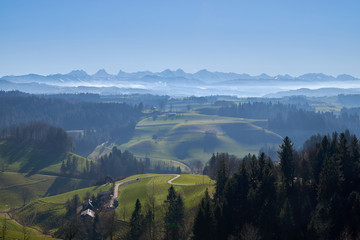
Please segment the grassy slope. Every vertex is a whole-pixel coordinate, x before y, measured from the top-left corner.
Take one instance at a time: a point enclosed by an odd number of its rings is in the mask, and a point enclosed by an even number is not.
[[[78,194],[81,200],[85,197],[87,193],[94,195],[102,191],[107,191],[111,189],[111,185],[105,185],[101,186],[98,186],[80,189],[57,195],[38,199],[23,207],[13,212],[16,219],[25,220],[32,219],[32,225],[39,229],[50,229],[50,233],[54,233],[59,225],[62,217],[65,213],[65,207],[64,205],[68,199],[71,199],[74,195]]]
[[[194,160],[200,160],[205,163],[210,157],[213,152],[228,152],[240,156],[250,153],[257,154],[261,146],[265,144],[277,144],[281,143],[282,138],[277,134],[262,128],[264,124],[264,120],[258,120],[213,116],[200,114],[193,112],[188,112],[174,118],[169,118],[164,115],[159,116],[156,120],[149,118],[144,119],[137,124],[133,138],[128,142],[118,147],[122,150],[128,149],[138,157],[148,157],[155,162],[158,161],[164,161],[170,164],[175,165],[178,161],[186,164]],[[213,133],[211,142],[205,141],[206,132]],[[112,146],[101,149],[101,153],[106,153],[110,151]],[[184,172],[188,171],[188,167],[182,166]],[[93,153],[93,156],[97,155],[98,151]]]
[[[69,152],[65,153],[51,152],[45,151],[35,144],[31,142],[21,142],[10,140],[2,140],[0,143],[0,163],[6,162],[6,171],[11,171],[23,173],[27,173],[29,175],[40,173],[54,175],[59,175],[62,161],[66,160],[69,158],[76,158],[79,164],[77,169],[81,172],[84,167],[85,169],[86,162],[86,158],[77,155]]]
[[[17,208],[23,206],[23,201],[22,197],[24,192],[31,192],[29,200],[61,193],[81,188],[87,187],[91,184],[86,180],[59,176],[62,161],[74,157],[78,159],[78,171],[82,171],[86,166],[86,159],[71,153],[60,153],[48,152],[43,150],[33,143],[29,142],[24,142],[8,141],[2,140],[0,143],[0,170],[5,162],[5,168],[6,172],[0,172],[0,210],[6,210],[13,208]]]
[[[149,175],[144,174],[131,176],[123,180],[124,181],[129,179],[140,178],[140,181],[119,186],[119,206],[116,211],[118,219],[124,219],[128,221],[134,208],[135,201],[138,197],[141,201],[143,209],[147,209],[150,205],[154,189],[156,216],[159,221],[165,212],[164,205],[164,201],[167,195],[168,189],[171,185],[166,182],[177,175],[163,175],[153,174]],[[82,200],[88,192],[95,195],[101,191],[106,191],[111,189],[111,185],[103,185],[103,186],[80,189],[66,193],[49,197],[39,199],[13,212],[16,219],[32,219],[32,225],[39,229],[49,228],[51,233],[55,232],[61,220],[62,215],[65,214],[64,203],[77,193]],[[189,210],[196,208],[202,197],[206,188],[209,188],[210,194],[214,189],[214,185],[200,185],[178,186],[174,186],[177,192],[180,193],[184,200],[185,207],[190,215],[196,211]],[[182,176],[187,184],[196,184],[202,181],[203,175],[191,175],[191,177],[186,176]]]
[[[210,179],[207,175],[201,175],[185,174],[181,174],[181,176],[173,181],[171,181],[175,184],[187,184],[191,185],[196,184],[206,184],[210,183],[211,184],[215,183],[215,181]]]
[[[17,208],[23,206],[23,194],[31,192],[27,201],[43,197],[61,193],[89,186],[89,182],[86,180],[53,176],[47,175],[36,174],[29,176],[24,175],[26,174],[11,172],[0,172],[0,210],[7,210],[11,208]]]
[[[27,237],[28,235],[30,240],[50,240],[55,238],[51,238],[47,237],[35,230],[27,227],[23,228],[24,227],[13,220],[7,217],[6,218],[6,227],[7,225],[6,239],[23,239],[24,235],[24,231],[25,232]],[[5,221],[5,215],[6,214],[0,213],[0,224],[1,230],[3,226]]]
[[[128,221],[130,218],[137,198],[139,198],[144,209],[149,209],[152,205],[152,197],[154,194],[155,204],[155,211],[157,219],[161,219],[165,212],[164,203],[170,186],[172,186],[166,182],[177,175],[156,175],[151,177],[140,179],[140,181],[127,185],[121,186],[119,189],[119,206],[117,209],[117,215],[120,219]],[[193,175],[192,179],[186,178],[187,184],[194,184],[187,186],[174,186],[176,190],[183,198],[185,208],[188,214],[196,211],[190,211],[197,207],[201,200],[207,187],[211,193],[215,187],[212,185],[193,185],[202,182],[202,175]],[[142,211],[145,213],[146,210]]]

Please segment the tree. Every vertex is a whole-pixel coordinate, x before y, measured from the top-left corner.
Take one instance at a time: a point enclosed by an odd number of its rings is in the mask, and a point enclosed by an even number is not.
[[[151,209],[148,209],[148,210],[142,224],[143,231],[143,235],[145,239],[154,239],[154,236],[155,234],[153,226],[154,226],[154,215]]]
[[[69,239],[69,240],[73,239],[82,232],[84,231],[84,227],[80,218],[80,214],[77,214],[77,209],[80,204],[80,199],[78,195],[76,193],[72,199],[67,201],[65,205],[66,209],[66,212],[64,220],[61,226],[60,227],[60,231],[65,239]]]
[[[100,219],[99,218],[100,224],[100,229],[101,234],[104,239],[108,237],[112,240],[117,229],[116,220],[116,214],[115,210],[111,210],[102,213]]]
[[[139,199],[137,199],[135,204],[135,208],[132,214],[130,222],[130,228],[129,235],[128,239],[135,240],[139,239],[142,233],[142,226],[143,216],[141,213],[141,204]]]
[[[282,181],[284,185],[285,183],[285,187],[288,191],[293,184],[294,176],[294,169],[293,144],[289,138],[285,137],[283,141],[284,142],[280,147],[281,151],[279,153],[278,151],[280,162],[280,168],[282,176]]]
[[[228,156],[225,154],[220,154],[219,157],[220,158],[218,163],[216,177],[216,191],[214,196],[215,200],[220,201],[220,203],[223,199],[223,197],[225,186],[227,179],[227,171],[225,159]]]
[[[208,193],[208,189],[206,189],[205,195],[200,204],[198,208],[193,227],[193,240],[210,240],[215,239],[215,222],[214,215],[212,211],[212,207],[211,200]]]
[[[33,192],[29,189],[28,188],[24,188],[24,190],[23,188],[21,194],[23,201],[23,206],[25,206],[27,202],[31,200],[34,196]]]
[[[295,224],[292,211],[292,208],[288,199],[286,199],[282,208],[280,212],[280,218],[282,235],[282,239],[294,239],[295,234],[294,231],[294,226]]]
[[[165,224],[165,235],[164,239],[167,240],[174,240],[183,239],[183,236],[184,237],[182,232],[184,223],[184,205],[182,199],[180,195],[176,194],[175,190],[173,186],[171,186],[168,190],[168,194],[167,199],[165,202],[167,206],[167,210],[165,214],[164,220]]]
[[[320,174],[318,190],[318,200],[321,201],[326,200],[324,201],[329,201],[333,194],[337,192],[338,193],[340,192],[340,188],[343,181],[343,176],[340,169],[335,157],[332,156],[330,157],[325,158]]]

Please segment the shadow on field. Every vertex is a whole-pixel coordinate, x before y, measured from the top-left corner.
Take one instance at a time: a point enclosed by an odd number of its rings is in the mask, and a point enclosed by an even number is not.
[[[48,189],[45,195],[48,196],[50,196],[63,193],[81,188],[89,187],[89,185],[90,185],[88,180],[82,180],[69,178],[63,177],[57,177],[53,183]]]

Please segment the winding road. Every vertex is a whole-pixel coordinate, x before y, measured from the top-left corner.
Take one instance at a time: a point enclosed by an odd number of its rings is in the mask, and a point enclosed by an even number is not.
[[[131,179],[116,183],[114,188],[114,192],[109,204],[110,208],[111,206],[112,208],[115,201],[118,197],[118,190],[119,186],[124,184],[139,181],[139,179],[153,177],[159,176],[159,174],[157,175],[153,175],[147,174],[147,176]],[[182,184],[174,183],[172,182],[182,176],[179,174],[177,174],[177,175],[169,180],[168,181],[167,183],[173,185],[182,186],[199,185],[204,185],[202,184]],[[166,175],[175,175],[173,174],[163,174]]]
[[[180,177],[182,175],[177,174],[176,176],[168,181],[168,184],[177,185],[179,184],[175,184],[171,182],[173,181]]]
[[[113,207],[113,205],[118,196],[118,190],[119,186],[124,184],[134,182],[139,181],[139,179],[152,177],[154,177],[148,174],[146,175],[148,176],[136,178],[135,179],[131,179],[116,183],[114,189],[113,197],[111,198],[109,206],[112,207]]]

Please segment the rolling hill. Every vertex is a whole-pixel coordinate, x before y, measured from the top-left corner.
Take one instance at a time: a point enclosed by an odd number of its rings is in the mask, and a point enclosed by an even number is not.
[[[243,156],[249,153],[257,154],[261,146],[268,144],[279,144],[282,140],[281,136],[262,127],[266,120],[258,120],[204,115],[194,112],[187,112],[185,113],[166,113],[156,117],[148,117],[139,122],[135,129],[135,134],[129,142],[118,146],[121,150],[128,150],[133,153],[138,157],[151,159],[153,165],[159,162],[164,162],[168,164],[180,164],[183,172],[190,172],[188,166],[193,162],[199,160],[204,163],[210,158],[212,153],[221,152],[227,152],[239,156]],[[104,146],[100,147],[91,155],[93,158],[99,155],[107,153],[111,150],[112,145],[108,147]]]
[[[86,159],[70,152],[51,152],[38,147],[33,141],[0,140],[0,147],[0,209],[3,210],[20,207],[30,200],[62,193],[81,188],[90,186],[90,181],[85,179],[78,178],[76,172],[81,173],[86,166]],[[67,175],[61,174],[61,166],[63,161],[69,160],[74,160],[78,163],[77,168],[75,173],[71,175]]]
[[[119,205],[116,211],[117,219],[123,221],[129,221],[137,198],[139,198],[143,207],[144,211],[150,207],[154,201],[156,217],[156,221],[161,224],[164,211],[165,200],[170,186],[169,180],[173,179],[176,175],[171,174],[167,175],[157,174],[144,174],[140,175],[134,175],[120,181],[121,182],[131,179],[135,181],[121,185],[118,190],[118,197]],[[31,225],[36,228],[53,234],[55,233],[65,213],[64,204],[76,194],[82,199],[88,194],[95,195],[102,191],[107,191],[111,189],[111,184],[81,189],[53,196],[38,199],[14,211],[11,216],[22,220],[31,219]],[[176,191],[181,194],[184,204],[187,217],[193,217],[195,211],[191,211],[196,208],[207,188],[211,194],[214,190],[214,182],[210,180],[208,176],[196,175],[182,175],[173,182]]]

